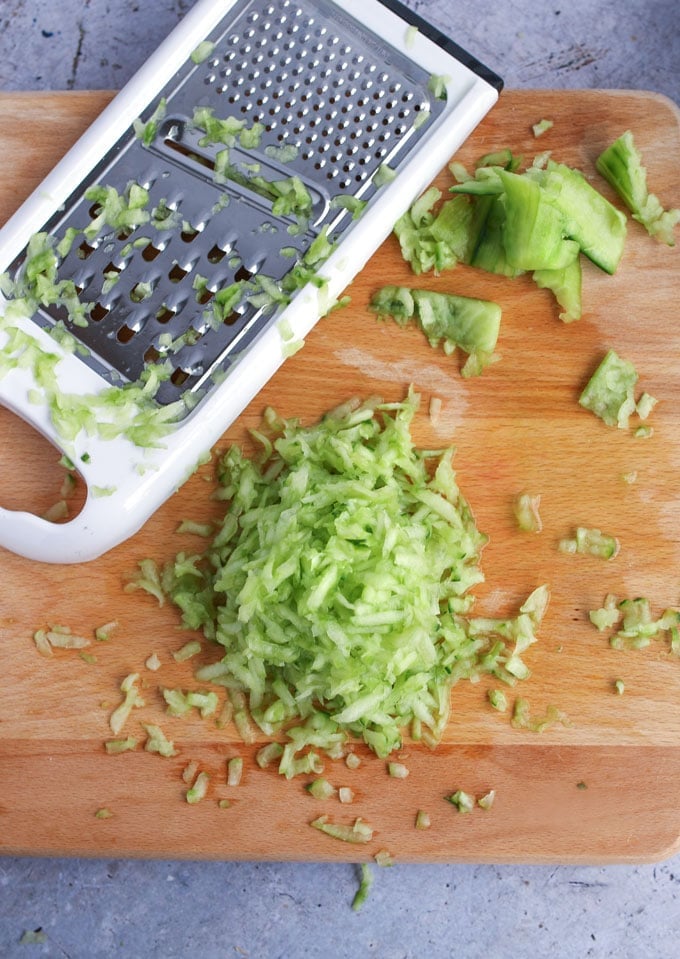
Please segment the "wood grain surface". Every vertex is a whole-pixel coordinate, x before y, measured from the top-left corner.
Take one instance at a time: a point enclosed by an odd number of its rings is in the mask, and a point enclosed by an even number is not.
[[[326,317],[227,433],[219,447],[244,440],[247,428],[258,425],[265,404],[310,421],[351,395],[401,399],[411,383],[423,396],[415,437],[423,446],[455,444],[457,476],[481,529],[491,537],[482,557],[486,582],[476,590],[478,613],[512,613],[534,587],[547,582],[553,596],[536,646],[525,656],[533,674],[520,688],[536,715],[553,705],[567,713],[571,724],[552,726],[541,734],[515,729],[486,703],[487,680],[454,688],[452,718],[441,746],[434,751],[406,742],[399,755],[411,772],[403,781],[388,777],[385,763],[357,747],[363,763],[357,771],[329,761],[326,778],[355,790],[353,805],[312,799],[301,780],[285,781],[272,769],[259,769],[231,726],[219,730],[212,721],[165,717],[159,686],[194,686],[191,663],[176,663],[170,654],[188,640],[175,611],[140,593],[125,593],[122,585],[142,557],[166,561],[180,550],[200,547],[199,540],[175,532],[180,519],[216,516],[208,463],[131,540],[91,564],[76,566],[42,566],[3,552],[0,588],[0,851],[22,853],[245,859],[365,860],[384,848],[400,861],[630,862],[657,859],[677,851],[680,834],[680,661],[661,640],[639,651],[617,651],[588,623],[587,611],[601,604],[605,594],[648,597],[655,612],[680,603],[680,388],[680,252],[653,241],[631,220],[625,255],[614,278],[584,264],[584,319],[566,327],[549,296],[526,277],[511,281],[464,268],[418,279],[420,286],[494,299],[503,307],[499,362],[472,381],[460,378],[460,361],[431,350],[418,331],[378,322],[365,308],[372,291],[385,282],[415,285],[391,237],[349,289],[351,305]],[[642,92],[508,91],[457,156],[465,163],[505,145],[529,158],[543,150],[587,173],[609,198],[612,192],[594,173],[594,158],[616,137],[630,127],[647,164],[650,185],[666,206],[680,205],[678,110],[666,99]],[[109,99],[109,92],[0,95],[0,218],[5,221]],[[9,413],[1,409],[0,503],[41,513],[58,499],[63,473],[54,449]],[[635,363],[642,388],[660,400],[650,419],[654,435],[644,440],[608,427],[578,406],[579,392],[609,347]],[[170,760],[138,750],[110,757],[103,748],[122,678],[136,670],[142,674],[146,704],[129,722],[130,734],[142,732],[138,722],[159,722],[180,751]],[[35,629],[57,622],[85,635],[112,619],[120,624],[107,643],[93,643],[94,664],[67,650],[43,659],[32,642]],[[596,526],[620,537],[621,551],[613,561],[563,555],[556,545],[578,525]],[[317,833],[308,823],[322,812],[338,823],[361,817],[376,829],[371,844],[352,847]],[[541,495],[542,533],[525,535],[516,529],[511,504],[522,489]],[[496,789],[493,809],[461,815],[443,798],[458,788],[477,795]],[[205,801],[188,806],[181,771],[193,760],[212,777]],[[226,786],[226,761],[235,754],[246,758],[243,784]],[[436,428],[426,414],[431,396],[442,398],[442,413]],[[555,124],[539,141],[530,126],[546,116]],[[430,830],[413,828],[419,808],[431,815]],[[143,666],[152,651],[163,661],[157,673]],[[218,657],[205,643],[201,663]],[[437,181],[446,190],[451,176],[444,170]],[[95,817],[101,807],[112,811],[109,819]],[[613,687],[618,678],[626,685],[622,696]],[[621,478],[635,470],[634,484]]]

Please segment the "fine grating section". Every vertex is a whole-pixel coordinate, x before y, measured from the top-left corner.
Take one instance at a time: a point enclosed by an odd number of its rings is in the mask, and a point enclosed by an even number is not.
[[[272,310],[248,296],[258,280],[280,282],[324,228],[332,241],[340,241],[352,225],[352,213],[336,200],[351,197],[369,201],[376,189],[372,177],[387,163],[394,169],[418,142],[426,121],[444,107],[428,91],[429,75],[329,1],[249,0],[236,4],[209,37],[210,53],[200,64],[189,59],[141,115],[143,125],[164,102],[163,117],[150,141],[144,142],[132,131],[120,140],[44,229],[60,238],[70,229],[80,235],[59,266],[59,278],[72,278],[86,307],[86,324],[72,322],[63,307],[42,307],[34,319],[45,327],[61,321],[87,350],[86,361],[109,379],[137,380],[151,364],[167,363],[168,377],[155,396],[160,404],[186,398],[192,408],[272,320]],[[148,222],[122,231],[104,229],[95,236],[81,237],[102,211],[84,196],[89,186],[102,183],[123,195],[132,182],[148,191]],[[238,120],[247,131],[258,130],[259,136],[245,146],[238,139],[228,144],[229,164],[219,163],[226,144],[211,141],[195,121],[196,109],[207,109],[213,117]],[[293,178],[303,186],[311,205],[304,216],[278,211],[263,184],[282,183]],[[253,284],[239,296],[229,294],[245,282]],[[23,257],[13,267],[20,272]]]
[[[260,9],[248,9],[228,33],[192,83],[192,90],[201,95],[196,81],[213,91],[227,106],[226,111],[246,118],[249,122],[265,124],[271,142],[294,148],[300,156],[296,167],[311,176],[321,176],[343,191],[364,182],[414,128],[414,123],[431,108],[426,89],[427,75],[415,82],[387,61],[388,51],[354,29],[347,20],[341,24],[331,3],[306,5],[286,0],[279,0]]]

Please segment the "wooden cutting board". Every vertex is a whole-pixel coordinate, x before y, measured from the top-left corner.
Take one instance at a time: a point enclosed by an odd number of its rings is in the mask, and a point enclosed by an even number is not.
[[[526,656],[533,675],[519,689],[537,716],[554,704],[571,720],[539,734],[517,729],[485,702],[488,681],[457,686],[445,740],[435,752],[406,742],[400,756],[411,772],[403,781],[388,777],[385,763],[363,751],[359,770],[328,762],[325,775],[336,785],[353,788],[354,804],[313,800],[300,780],[285,781],[272,769],[260,770],[231,727],[219,730],[212,721],[165,717],[159,686],[192,686],[192,663],[176,663],[170,654],[187,640],[174,610],[141,593],[124,593],[122,584],[143,557],[164,561],[199,542],[174,532],[181,519],[214,516],[208,463],[128,542],[92,564],[66,567],[39,565],[3,552],[0,592],[0,849],[14,853],[272,859],[359,860],[386,849],[399,861],[629,862],[661,858],[677,851],[680,834],[680,661],[660,640],[639,651],[617,651],[588,622],[587,611],[601,604],[605,594],[649,597],[655,612],[680,603],[680,270],[680,251],[657,244],[631,221],[626,252],[616,277],[584,264],[584,319],[565,327],[548,295],[527,279],[505,280],[460,267],[439,277],[423,276],[421,286],[495,299],[503,308],[499,363],[474,380],[461,379],[458,360],[431,350],[417,331],[379,322],[365,308],[371,292],[385,282],[415,284],[392,239],[385,243],[350,289],[351,305],[325,319],[225,436],[222,449],[258,423],[265,404],[310,421],[351,394],[400,399],[412,383],[424,398],[415,438],[424,445],[455,443],[457,476],[481,529],[491,536],[482,559],[487,582],[476,591],[478,613],[512,613],[534,587],[547,582],[553,597],[537,643]],[[594,177],[594,157],[628,127],[647,161],[650,186],[667,206],[680,204],[678,111],[668,100],[644,92],[506,92],[457,157],[465,163],[506,145],[528,157],[545,150]],[[10,214],[111,97],[102,93],[0,95],[0,219]],[[7,412],[1,410],[0,502],[42,512],[59,498],[63,473],[53,449]],[[641,387],[659,399],[647,440],[608,428],[577,405],[578,394],[609,346],[636,363]],[[159,722],[180,751],[168,760],[141,750],[109,757],[103,747],[121,679],[135,670],[142,674],[147,705],[130,719],[129,732],[140,733],[139,721]],[[35,629],[57,622],[85,635],[112,619],[120,624],[109,641],[91,646],[97,662],[86,662],[71,650],[41,658],[32,640]],[[563,555],[556,544],[577,525],[598,526],[620,537],[621,553],[611,561]],[[360,817],[375,827],[375,839],[366,847],[350,846],[320,834],[308,824],[321,812],[343,824]],[[541,495],[542,533],[521,534],[512,519],[512,500],[522,489]],[[185,803],[182,770],[193,760],[211,776],[208,796],[196,806]],[[495,789],[494,807],[461,815],[443,798],[459,788],[477,796]],[[227,788],[226,761],[237,753],[246,759],[243,783]],[[431,396],[442,398],[442,413],[436,428],[426,415]],[[539,141],[530,126],[545,117],[555,123]],[[418,809],[430,813],[430,830],[413,828]],[[157,673],[143,666],[152,651],[163,661]],[[446,190],[451,178],[444,171],[437,182]],[[200,661],[218,658],[206,645]],[[614,691],[617,678],[626,685],[623,696]]]

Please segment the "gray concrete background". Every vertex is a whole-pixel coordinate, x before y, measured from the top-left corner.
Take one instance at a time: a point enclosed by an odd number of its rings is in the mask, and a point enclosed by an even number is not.
[[[163,862],[155,861],[0,858],[0,959],[41,956],[69,959],[176,957],[271,959],[362,959],[410,959],[562,957],[566,959],[674,959],[680,952],[680,856],[660,864],[622,867],[403,865],[374,870],[374,884],[364,908],[356,914],[349,907],[358,882],[352,865]],[[554,0],[548,5],[526,0],[480,4],[474,0],[406,0],[409,5],[440,26],[505,78],[508,87],[634,88],[658,91],[680,103],[680,31],[675,0]],[[192,5],[189,0],[0,0],[0,90],[119,88]],[[19,944],[24,932],[42,929],[46,938],[42,944]]]

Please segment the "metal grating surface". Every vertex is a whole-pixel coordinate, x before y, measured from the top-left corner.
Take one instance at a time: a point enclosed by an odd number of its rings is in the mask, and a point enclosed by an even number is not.
[[[132,132],[115,146],[45,229],[61,237],[69,226],[81,231],[99,212],[82,196],[89,185],[103,183],[123,192],[131,180],[149,189],[149,211],[160,206],[174,211],[175,225],[168,230],[149,223],[118,235],[108,232],[85,244],[76,243],[60,267],[60,276],[73,278],[89,311],[87,326],[74,326],[60,307],[41,310],[35,320],[45,326],[61,320],[90,352],[87,361],[108,377],[136,380],[150,363],[169,359],[173,371],[156,395],[159,402],[170,403],[190,391],[196,404],[217,373],[224,373],[271,319],[271,313],[243,298],[217,322],[211,308],[221,290],[240,280],[262,275],[280,282],[296,260],[325,227],[333,240],[340,240],[351,225],[351,215],[332,201],[339,193],[369,200],[375,188],[371,179],[384,163],[397,169],[429,124],[419,122],[444,108],[426,89],[430,76],[327,0],[311,3],[306,0],[251,0],[237,4],[208,39],[215,45],[209,57],[199,64],[187,61],[141,117],[146,121],[164,96],[167,109],[154,141],[146,147]],[[232,117],[265,127],[260,143],[253,149],[231,148],[228,176],[214,174],[222,144],[202,143],[203,135],[191,121],[196,107],[210,107],[218,118]],[[253,188],[253,171],[269,182],[295,176],[305,184],[314,202],[310,215],[301,225],[295,216],[274,216],[271,201]]]

